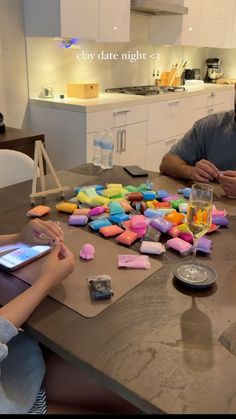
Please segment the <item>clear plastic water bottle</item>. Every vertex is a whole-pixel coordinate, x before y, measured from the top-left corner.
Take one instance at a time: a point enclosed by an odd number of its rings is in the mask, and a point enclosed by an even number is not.
[[[101,168],[104,169],[111,169],[113,166],[113,148],[114,150],[113,137],[112,130],[107,128],[105,128],[103,136],[101,142]]]
[[[100,166],[101,162],[101,142],[103,137],[103,133],[104,131],[102,127],[98,129],[98,131],[94,134],[93,143],[93,159],[92,161],[95,166]]]

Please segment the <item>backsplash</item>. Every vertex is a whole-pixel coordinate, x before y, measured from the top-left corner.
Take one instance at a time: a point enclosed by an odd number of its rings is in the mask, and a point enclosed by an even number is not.
[[[90,41],[83,41],[80,45],[69,48],[59,48],[60,41],[50,38],[28,38],[27,42],[29,77],[29,86],[30,96],[38,96],[43,86],[51,86],[56,94],[66,94],[66,83],[93,82],[98,82],[102,93],[107,88],[134,85],[154,84],[153,71],[158,72],[167,71],[180,59],[187,60],[187,68],[200,68],[202,80],[205,76],[205,60],[209,57],[219,57],[223,62],[224,77],[236,78],[236,49],[227,50],[177,46],[169,46],[151,45],[149,41],[149,26],[150,20],[148,16],[131,13],[131,31],[129,43],[98,43]]]
[[[103,92],[106,88],[133,85],[138,85],[153,84],[153,70],[162,72],[170,69],[172,64],[175,64],[178,58],[182,58],[188,62],[187,68],[201,68],[207,57],[207,50],[204,48],[182,47],[173,47],[154,45],[149,44],[149,28],[150,18],[146,16],[135,14],[131,14],[131,34],[129,43],[111,43],[81,42],[80,49],[73,47],[68,49],[59,47],[60,42],[51,38],[28,38],[27,43],[29,74],[29,88],[31,96],[38,96],[42,86],[48,85],[52,87],[56,93],[62,93],[66,94],[66,84],[76,82],[98,82],[100,87],[100,92]]]

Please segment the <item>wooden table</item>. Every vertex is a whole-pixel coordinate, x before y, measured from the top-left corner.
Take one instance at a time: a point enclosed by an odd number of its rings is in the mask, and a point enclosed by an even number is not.
[[[236,357],[218,341],[219,337],[236,320],[236,219],[231,216],[229,228],[220,230],[210,236],[214,243],[213,250],[210,256],[198,256],[199,260],[214,267],[218,275],[217,282],[213,287],[203,291],[192,291],[180,286],[173,277],[173,266],[182,259],[176,252],[168,250],[160,257],[163,267],[96,317],[87,319],[49,297],[42,302],[24,326],[30,334],[75,366],[81,368],[105,385],[146,412],[151,413],[236,413]],[[1,224],[0,233],[12,233],[20,229],[28,220],[24,215],[29,206],[28,194],[31,190],[31,182],[27,182],[0,190],[1,214]],[[91,165],[85,165],[72,172],[59,172],[61,181],[71,185],[104,183],[106,181],[140,184],[144,179],[131,177],[118,167],[104,171]],[[25,283],[9,275],[0,273],[0,304],[4,303],[28,287]],[[69,217],[52,210],[50,218],[66,219]],[[53,207],[59,197],[47,197],[45,202]],[[150,179],[158,178],[156,173],[150,173]],[[160,177],[162,184],[166,177]],[[138,250],[137,244],[133,247]]]
[[[29,130],[19,129],[10,127],[6,127],[5,133],[0,133],[0,149],[10,149],[14,150],[19,151],[28,155],[32,158],[34,158],[34,153],[35,141],[41,140],[44,145],[44,134],[40,133],[36,133]]]

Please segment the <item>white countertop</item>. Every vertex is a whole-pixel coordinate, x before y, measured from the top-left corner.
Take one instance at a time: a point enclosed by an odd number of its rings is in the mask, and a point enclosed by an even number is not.
[[[132,106],[152,103],[160,101],[167,101],[201,94],[205,91],[207,92],[222,91],[231,89],[234,90],[234,85],[227,85],[213,84],[207,83],[209,84],[204,84],[204,88],[177,92],[170,92],[161,94],[145,96],[114,93],[100,93],[98,98],[86,99],[80,99],[65,97],[64,99],[54,98],[49,98],[47,99],[35,97],[30,97],[30,103],[34,105],[58,108],[72,110],[80,112],[93,112],[110,109],[114,109],[114,107],[120,108],[128,106]]]

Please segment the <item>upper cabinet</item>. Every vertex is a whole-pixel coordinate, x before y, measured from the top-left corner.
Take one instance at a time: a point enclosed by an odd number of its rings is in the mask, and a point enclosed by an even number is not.
[[[151,41],[157,43],[161,44],[174,45],[180,45],[201,46],[201,41],[199,35],[199,30],[201,19],[201,12],[202,0],[184,0],[183,5],[188,8],[188,15],[175,15],[153,16],[151,19]]]
[[[99,0],[99,35],[97,39],[98,42],[125,42],[129,41],[130,35],[130,0]]]
[[[201,42],[202,46],[207,47],[228,48],[232,48],[232,35],[235,16],[235,12],[236,0],[202,0],[202,14],[200,30],[200,34]]]
[[[76,37],[86,40],[95,40],[99,42],[120,42],[129,41],[130,17],[130,0],[119,0],[119,3],[115,0],[23,0],[24,10],[25,34],[30,37],[60,37],[65,38]]]
[[[224,48],[229,48],[233,47],[233,31],[236,7],[236,0],[205,0],[184,0],[182,4],[188,8],[188,14],[180,16],[169,15],[163,16],[153,16],[151,19],[151,41],[157,43],[161,44],[194,46]],[[236,36],[235,39],[235,48],[236,46]],[[235,28],[235,36],[236,34],[236,26]]]

